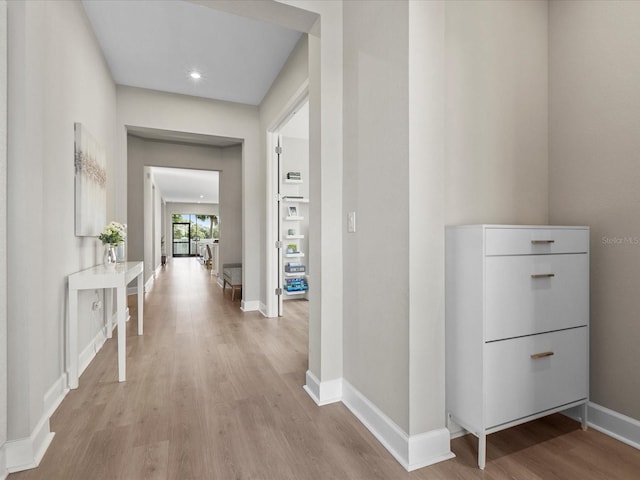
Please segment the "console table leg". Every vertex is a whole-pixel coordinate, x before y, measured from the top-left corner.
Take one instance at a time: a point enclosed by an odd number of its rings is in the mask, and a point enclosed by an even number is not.
[[[143,307],[144,299],[143,278],[142,274],[137,277],[137,295],[138,317],[138,335],[143,335]]]
[[[78,291],[69,289],[68,300],[68,314],[69,318],[68,339],[68,350],[69,354],[68,363],[68,385],[70,389],[74,389],[78,388],[78,360],[79,362],[78,353]]]
[[[104,298],[105,296],[105,306],[106,322],[106,326],[107,330],[106,335],[107,338],[112,338],[112,333],[113,327],[112,323],[113,307],[113,288],[106,288]]]
[[[118,333],[117,331],[118,339],[118,370],[119,382],[122,382],[126,380],[126,306],[126,287],[117,287],[117,322]]]

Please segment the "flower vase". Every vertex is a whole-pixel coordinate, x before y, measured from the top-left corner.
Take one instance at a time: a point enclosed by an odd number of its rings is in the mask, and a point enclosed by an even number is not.
[[[114,245],[109,244],[105,244],[104,256],[103,259],[105,267],[110,267],[114,268],[116,264],[117,260],[116,250]]]
[[[126,242],[123,240],[120,244],[115,247],[117,263],[124,263],[126,258]]]

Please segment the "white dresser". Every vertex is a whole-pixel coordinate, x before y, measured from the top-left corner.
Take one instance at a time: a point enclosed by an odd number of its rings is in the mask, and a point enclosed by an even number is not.
[[[582,405],[582,426],[586,429],[586,409],[588,398],[589,294],[589,227],[475,225],[446,228],[446,402],[448,418],[478,437],[478,466],[484,469],[486,452],[486,435],[555,412]]]

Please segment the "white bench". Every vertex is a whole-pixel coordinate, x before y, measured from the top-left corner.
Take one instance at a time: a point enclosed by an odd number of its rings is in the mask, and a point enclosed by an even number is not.
[[[235,295],[236,289],[242,289],[242,263],[231,263],[227,264],[223,264],[222,268],[223,272],[223,295],[227,284],[231,285],[232,293],[232,301],[235,300]]]

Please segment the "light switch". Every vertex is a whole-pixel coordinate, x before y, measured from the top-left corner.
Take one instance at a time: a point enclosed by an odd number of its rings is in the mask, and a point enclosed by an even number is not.
[[[356,231],[356,213],[354,212],[348,212],[348,219],[347,217],[348,223],[348,233],[355,233]]]

